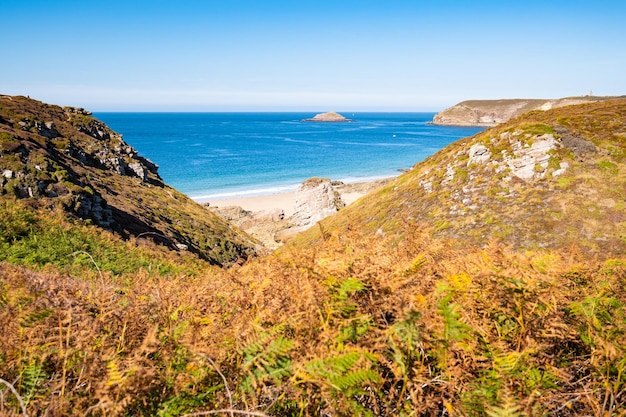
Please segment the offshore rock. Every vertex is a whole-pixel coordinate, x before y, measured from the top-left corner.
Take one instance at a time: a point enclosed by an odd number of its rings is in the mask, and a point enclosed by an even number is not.
[[[304,122],[351,122],[351,120],[346,118],[343,116],[335,112],[327,112],[318,114],[311,118],[302,120]]]

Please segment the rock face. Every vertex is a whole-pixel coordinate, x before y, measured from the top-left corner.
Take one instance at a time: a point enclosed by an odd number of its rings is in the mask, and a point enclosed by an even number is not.
[[[478,143],[471,146],[468,152],[468,158],[467,167],[491,163],[495,172],[499,174],[509,172],[508,176],[503,177],[504,182],[510,182],[513,177],[526,181],[544,178],[549,171],[552,177],[556,177],[564,173],[569,165],[565,161],[548,171],[550,158],[554,151],[561,147],[561,141],[557,141],[554,134],[544,134],[533,137],[532,141],[528,141],[528,137],[517,131],[500,133],[498,140],[507,144],[510,151],[501,150],[497,158],[492,158],[493,154],[485,144]],[[447,181],[452,181],[455,170],[450,168],[451,176]]]
[[[464,101],[453,106],[435,115],[433,119],[433,124],[439,125],[491,127],[503,123],[524,113],[535,110],[546,110],[571,105],[608,100],[615,97],[607,97],[585,96],[583,97],[573,97],[557,99],[513,99],[491,100],[474,100]]]
[[[335,112],[328,112],[322,113],[316,115],[312,118],[302,120],[305,122],[351,122],[351,120],[346,118],[343,116]]]
[[[343,204],[330,179],[326,178],[311,178],[300,185],[296,192],[296,201],[295,214],[289,219],[294,227],[306,229],[324,218],[336,213]]]

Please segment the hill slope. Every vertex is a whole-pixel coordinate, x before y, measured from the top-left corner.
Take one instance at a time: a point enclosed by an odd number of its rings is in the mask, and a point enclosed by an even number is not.
[[[434,237],[449,238],[451,247],[484,246],[495,240],[518,249],[563,248],[575,245],[594,255],[608,256],[626,253],[626,207],[623,199],[626,186],[626,99],[533,112],[453,144],[417,165],[409,172],[366,198],[359,201],[322,223],[323,229],[332,230],[360,229],[384,235],[403,234],[403,226],[414,223],[432,228]],[[300,239],[319,238],[319,228]]]
[[[82,109],[49,105],[24,97],[0,96],[0,193],[2,199],[25,199],[39,207],[56,207],[75,217],[126,237],[134,236],[154,240],[176,250],[185,248],[216,264],[229,264],[240,258],[246,258],[254,252],[254,242],[246,235],[165,184],[159,176],[156,165],[141,156],[116,133]]]

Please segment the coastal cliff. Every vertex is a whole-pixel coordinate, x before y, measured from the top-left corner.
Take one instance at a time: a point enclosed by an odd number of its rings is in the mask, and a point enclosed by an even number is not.
[[[467,126],[492,127],[528,112],[536,110],[546,110],[566,106],[608,100],[616,97],[580,96],[582,97],[572,97],[557,99],[511,99],[489,100],[470,100],[461,102],[436,114],[433,119],[433,125]]]

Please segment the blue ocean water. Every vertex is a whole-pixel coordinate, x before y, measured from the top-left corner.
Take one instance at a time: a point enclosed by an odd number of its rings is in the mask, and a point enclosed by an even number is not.
[[[482,128],[450,127],[428,125],[435,113],[341,113],[354,121],[347,123],[313,123],[300,120],[314,116],[310,113],[98,113],[94,115],[118,133],[143,156],[158,164],[160,175],[170,185],[198,201],[268,194],[295,190],[300,183],[311,177],[325,177],[346,182],[358,182],[398,175],[400,170],[406,169],[458,139],[478,133]]]

